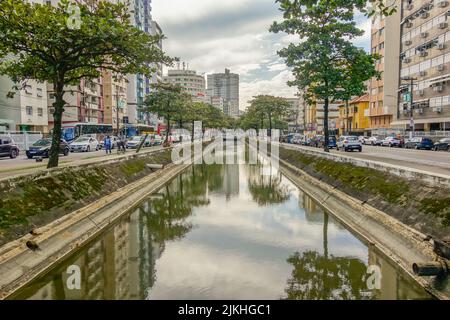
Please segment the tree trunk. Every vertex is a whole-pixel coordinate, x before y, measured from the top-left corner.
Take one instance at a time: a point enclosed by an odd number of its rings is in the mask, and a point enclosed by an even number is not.
[[[165,144],[168,145],[169,143],[170,128],[170,119],[171,118],[167,117],[167,122],[166,135]]]
[[[47,168],[53,168],[58,167],[59,161],[59,156],[60,144],[62,132],[62,116],[64,111],[64,107],[65,101],[63,100],[64,90],[64,82],[59,80],[55,81],[53,85],[55,97],[55,102],[53,106],[55,110],[53,115],[54,119],[54,126],[53,131],[51,148],[50,149],[49,160]]]
[[[329,128],[328,124],[329,106],[329,97],[325,98],[324,111],[324,134],[325,138],[324,145],[324,150],[325,152],[329,152]]]
[[[191,132],[192,134],[191,141],[193,144],[195,137],[194,138],[195,129],[195,121],[192,122],[192,128]]]
[[[269,136],[271,139],[272,135],[272,116],[269,112],[268,116],[269,120]]]
[[[349,101],[347,100],[345,101],[346,105],[346,111],[347,119],[346,130],[345,134],[347,135],[350,135],[350,127],[349,110]]]

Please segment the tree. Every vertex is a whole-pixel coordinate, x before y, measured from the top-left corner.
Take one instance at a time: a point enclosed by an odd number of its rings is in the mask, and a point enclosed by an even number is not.
[[[256,111],[255,115],[260,117],[261,122],[264,123],[264,119],[268,118],[269,126],[269,136],[271,136],[273,125],[275,119],[279,119],[283,117],[288,115],[290,104],[285,98],[271,96],[269,95],[260,95],[255,97],[250,103],[253,110]]]
[[[73,10],[73,5],[67,0],[61,0],[57,6],[44,5],[21,0],[1,0],[0,6],[0,74],[9,76],[14,82],[18,83],[31,79],[52,84],[55,98],[53,117],[54,121],[52,144],[48,166],[50,168],[58,166],[62,119],[65,105],[64,97],[66,85],[78,85],[81,79],[90,80],[100,77],[103,70],[109,70],[117,74],[132,74],[137,73],[149,75],[155,70],[150,66],[154,63],[170,64],[172,60],[163,53],[157,45],[163,36],[151,36],[131,26],[127,3],[112,4],[106,1],[90,1],[86,3],[77,3],[77,10]],[[73,15],[78,9],[80,14]]]
[[[324,101],[324,132],[325,138],[324,149],[328,152],[329,138],[328,117],[329,105],[345,96],[353,93],[364,87],[364,82],[380,74],[375,69],[375,60],[380,58],[376,55],[367,54],[363,49],[355,47],[351,41],[356,37],[363,35],[364,31],[356,27],[354,16],[356,10],[364,11],[366,0],[278,0],[281,9],[284,13],[284,20],[280,23],[274,22],[270,29],[273,32],[285,32],[289,34],[298,35],[301,41],[297,44],[292,43],[286,48],[279,51],[279,55],[285,59],[288,66],[292,68],[295,80],[287,83],[292,86],[296,86],[302,91],[306,93],[305,100],[315,99]]]
[[[184,106],[182,101],[185,97],[182,90],[181,86],[168,83],[160,83],[152,85],[153,90],[145,99],[144,104],[141,108],[141,111],[157,114],[158,116],[164,118],[167,126],[166,131],[165,145],[169,144],[169,136],[170,134],[172,121],[175,121],[180,118],[180,114],[185,113]]]

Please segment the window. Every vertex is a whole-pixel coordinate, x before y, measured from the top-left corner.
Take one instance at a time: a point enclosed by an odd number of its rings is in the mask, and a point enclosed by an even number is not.
[[[43,89],[41,88],[37,88],[37,97],[42,97],[43,95]]]
[[[43,116],[43,108],[38,108],[37,111],[38,116],[41,117]]]
[[[32,116],[33,114],[33,107],[31,106],[26,106],[26,113],[28,116]]]

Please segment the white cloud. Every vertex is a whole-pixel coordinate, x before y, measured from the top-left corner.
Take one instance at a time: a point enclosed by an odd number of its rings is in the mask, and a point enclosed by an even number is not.
[[[245,109],[247,101],[257,94],[275,94],[279,96],[293,97],[296,92],[295,88],[288,87],[286,82],[290,77],[290,72],[276,52],[290,43],[298,41],[297,36],[282,34],[271,34],[268,30],[272,22],[281,20],[281,14],[278,8],[278,4],[273,0],[228,0],[224,1],[204,0],[152,0],[153,17],[161,26],[167,38],[164,42],[164,48],[170,56],[178,57],[189,64],[190,68],[200,73],[206,73],[223,72],[225,68],[241,75],[241,86],[240,91],[241,99],[241,109]],[[370,21],[358,14],[358,25],[366,31],[365,35],[355,40],[355,45],[369,47],[370,39]]]

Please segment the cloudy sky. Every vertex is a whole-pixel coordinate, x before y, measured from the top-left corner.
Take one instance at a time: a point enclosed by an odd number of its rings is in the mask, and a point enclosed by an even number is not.
[[[283,62],[277,55],[277,51],[294,40],[285,34],[272,34],[267,31],[274,20],[281,20],[281,14],[274,0],[153,0],[153,18],[160,24],[167,39],[164,42],[164,48],[169,55],[178,57],[189,64],[189,68],[201,73],[223,72],[226,67],[241,75],[240,92],[241,99],[240,108],[245,109],[247,102],[254,96],[260,94],[270,94],[287,97],[293,97],[296,92],[295,88],[288,87],[286,83],[292,75]],[[356,41],[356,45],[368,48],[370,36],[370,24],[364,17],[359,16],[357,22],[366,31],[365,35]]]

